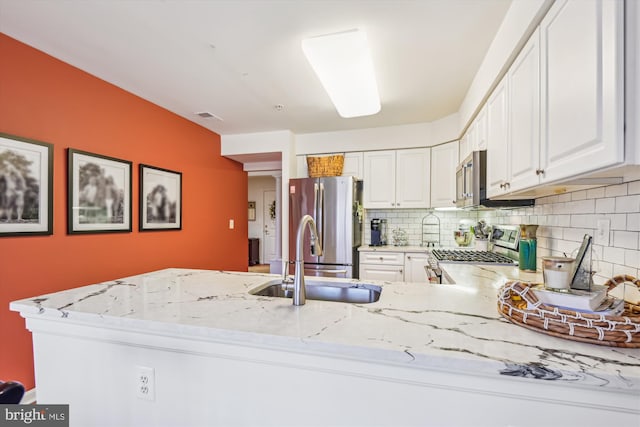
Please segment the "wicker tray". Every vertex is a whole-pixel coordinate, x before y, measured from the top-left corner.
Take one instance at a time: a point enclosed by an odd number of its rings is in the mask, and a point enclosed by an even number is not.
[[[615,347],[640,348],[640,306],[626,302],[624,312],[618,316],[600,314],[583,313],[542,304],[530,288],[533,284],[517,281],[506,283],[498,292],[498,310],[502,316],[511,322],[529,329],[553,336],[571,340]],[[624,282],[640,287],[640,280],[630,276],[623,275],[614,277],[605,283],[609,290]]]
[[[334,155],[315,157],[307,156],[308,175],[313,178],[324,177],[339,176],[342,174],[344,163],[344,157],[343,153],[338,155]]]

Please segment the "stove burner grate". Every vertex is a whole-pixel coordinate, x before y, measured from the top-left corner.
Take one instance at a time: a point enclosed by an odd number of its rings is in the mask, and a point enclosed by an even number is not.
[[[501,254],[487,251],[463,250],[449,250],[433,249],[432,254],[438,261],[449,262],[472,263],[488,263],[499,264],[514,265],[515,261]]]

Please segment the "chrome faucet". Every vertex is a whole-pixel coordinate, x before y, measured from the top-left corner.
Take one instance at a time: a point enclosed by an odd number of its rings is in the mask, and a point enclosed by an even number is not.
[[[310,215],[304,215],[301,220],[297,231],[296,244],[296,253],[295,268],[293,290],[293,305],[299,306],[306,304],[306,291],[304,279],[304,263],[303,244],[305,228],[308,224],[311,231],[311,254],[318,256],[322,255],[322,249],[315,221]]]

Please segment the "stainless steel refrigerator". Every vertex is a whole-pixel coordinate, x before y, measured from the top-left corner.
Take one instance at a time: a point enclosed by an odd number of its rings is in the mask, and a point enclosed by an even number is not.
[[[352,177],[327,177],[325,178],[310,178],[290,179],[289,187],[289,262],[294,263],[296,256],[296,235],[301,218],[306,214],[311,215],[316,222],[323,251],[323,256],[315,256],[310,253],[310,230],[305,228],[303,247],[305,270],[304,275],[315,276],[349,278],[358,278],[358,257],[357,248],[361,245],[362,237],[362,182]],[[294,265],[290,263],[290,274],[294,273]]]

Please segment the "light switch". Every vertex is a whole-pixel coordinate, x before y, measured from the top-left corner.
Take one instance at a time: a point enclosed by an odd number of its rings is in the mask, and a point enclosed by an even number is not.
[[[234,221],[235,220],[231,219],[229,221],[229,229],[234,229],[235,223],[234,225]]]

